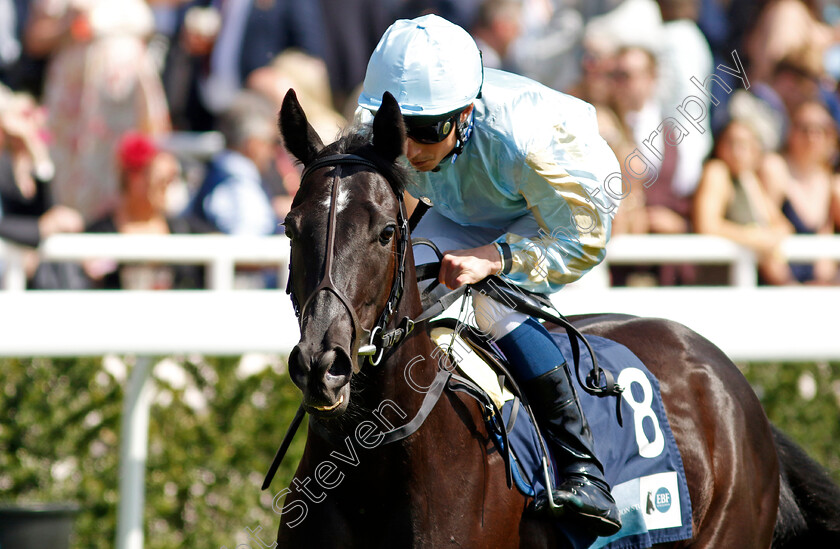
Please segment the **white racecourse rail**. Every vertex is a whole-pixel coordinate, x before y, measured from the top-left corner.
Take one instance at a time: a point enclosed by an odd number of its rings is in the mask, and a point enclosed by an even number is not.
[[[124,404],[117,539],[116,549],[142,549],[143,541],[144,480],[151,390],[148,380],[152,356],[192,352],[220,355],[237,355],[249,352],[289,353],[300,335],[291,305],[284,292],[275,290],[233,290],[235,265],[276,265],[283,276],[288,266],[288,240],[284,237],[246,238],[212,235],[53,235],[38,249],[42,260],[71,261],[100,258],[139,262],[148,261],[203,264],[209,267],[208,291],[117,291],[103,292],[25,291],[23,250],[0,240],[0,263],[5,265],[0,302],[0,356],[99,356],[110,353],[140,355],[129,379]],[[555,303],[564,314],[611,312],[666,318],[681,322],[714,342],[736,361],[763,360],[840,360],[838,329],[840,288],[758,288],[754,254],[726,240],[708,236],[681,235],[677,236],[619,236],[610,241],[607,257],[609,264],[689,262],[730,265],[730,286],[707,288],[610,288],[606,265],[600,266],[578,283],[555,295]],[[795,236],[784,243],[783,250],[790,259],[807,261],[825,257],[840,261],[840,237]]]
[[[298,340],[299,332],[290,302],[282,291],[237,290],[233,291],[130,292],[0,292],[0,356],[99,356],[107,354],[131,354],[151,356],[188,353],[215,355],[239,355],[249,352],[288,353]],[[840,288],[775,288],[741,289],[729,288],[686,288],[583,290],[559,292],[553,301],[564,314],[595,312],[615,312],[672,319],[685,324],[718,345],[735,361],[787,360],[794,361],[840,360],[840,322]]]
[[[104,257],[124,261],[150,261],[205,264],[209,267],[208,286],[215,291],[141,292],[26,292],[21,249],[0,241],[0,261],[6,265],[0,297],[0,355],[55,355],[75,356],[111,353],[164,354],[189,351],[210,354],[238,354],[251,351],[288,352],[297,340],[297,328],[288,299],[282,291],[233,291],[235,265],[276,265],[284,279],[288,263],[288,241],[284,236],[257,238],[211,235],[57,235],[49,238],[38,251],[44,260],[70,261]],[[598,267],[576,284],[555,295],[556,304],[563,314],[612,312],[668,318],[683,323],[715,342],[735,360],[807,360],[840,359],[840,337],[836,337],[840,289],[811,287],[781,288],[757,287],[755,257],[748,251],[722,238],[695,235],[657,236],[618,236],[610,242],[606,261],[612,264],[687,262],[730,265],[730,287],[610,288],[606,264]],[[840,260],[840,236],[795,236],[786,241],[782,250],[792,259],[805,261],[823,257]]]

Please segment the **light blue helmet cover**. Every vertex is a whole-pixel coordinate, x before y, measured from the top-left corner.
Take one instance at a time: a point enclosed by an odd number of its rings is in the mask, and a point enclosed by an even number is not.
[[[383,93],[388,90],[398,100],[403,116],[438,116],[468,106],[479,94],[483,79],[481,56],[473,38],[462,28],[436,15],[427,15],[411,20],[398,20],[387,29],[369,60],[362,93],[359,98],[359,106],[374,112],[380,107]]]

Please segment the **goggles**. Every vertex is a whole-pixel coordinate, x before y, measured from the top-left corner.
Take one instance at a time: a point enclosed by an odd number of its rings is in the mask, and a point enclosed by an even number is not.
[[[430,123],[425,121],[418,121],[422,117],[405,117],[407,136],[416,142],[422,144],[436,144],[446,139],[455,127],[462,110],[450,114],[447,118]]]

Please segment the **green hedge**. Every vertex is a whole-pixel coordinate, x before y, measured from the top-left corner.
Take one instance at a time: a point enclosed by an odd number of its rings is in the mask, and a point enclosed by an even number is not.
[[[794,439],[813,457],[829,471],[836,482],[840,482],[840,363],[819,363],[813,364],[777,363],[763,364],[742,365],[741,369],[759,396],[770,420]]]
[[[277,359],[270,367],[251,375],[238,374],[239,359],[179,359],[175,359],[177,376],[160,376],[161,368],[155,367],[156,397],[151,413],[146,481],[146,549],[172,549],[185,547],[230,548],[248,542],[246,528],[256,531],[268,542],[275,534],[280,519],[271,509],[271,493],[258,491],[264,475],[299,401],[299,393],[285,374],[285,365]],[[124,381],[117,366],[117,378],[106,370],[99,359],[59,360],[0,360],[0,500],[17,503],[73,500],[84,507],[76,522],[73,547],[103,549],[114,547],[118,493],[119,428]],[[272,485],[275,493],[290,482],[305,441],[305,425]]]
[[[156,389],[151,418],[145,513],[147,549],[172,549],[184,547],[230,548],[248,542],[246,528],[257,531],[266,542],[274,536],[280,518],[271,509],[271,496],[288,485],[305,441],[302,430],[274,482],[272,492],[259,492],[261,481],[299,401],[299,392],[289,381],[283,361],[274,357],[264,369],[246,367],[238,358],[170,358],[170,368],[154,368]],[[124,376],[119,361],[94,359],[7,359],[0,363],[0,503],[74,501],[84,507],[76,522],[73,548],[113,548],[118,494],[118,447]],[[796,439],[840,481],[840,364],[756,364],[741,367],[763,400],[771,420]]]

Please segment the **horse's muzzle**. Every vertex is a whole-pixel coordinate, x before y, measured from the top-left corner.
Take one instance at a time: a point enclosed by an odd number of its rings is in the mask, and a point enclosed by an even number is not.
[[[310,415],[318,417],[335,417],[342,414],[349,404],[350,394],[350,381],[352,374],[352,364],[350,354],[346,349],[337,346],[327,350],[311,350],[305,343],[299,343],[292,351],[289,357],[289,371],[291,379],[302,392],[304,407]]]

